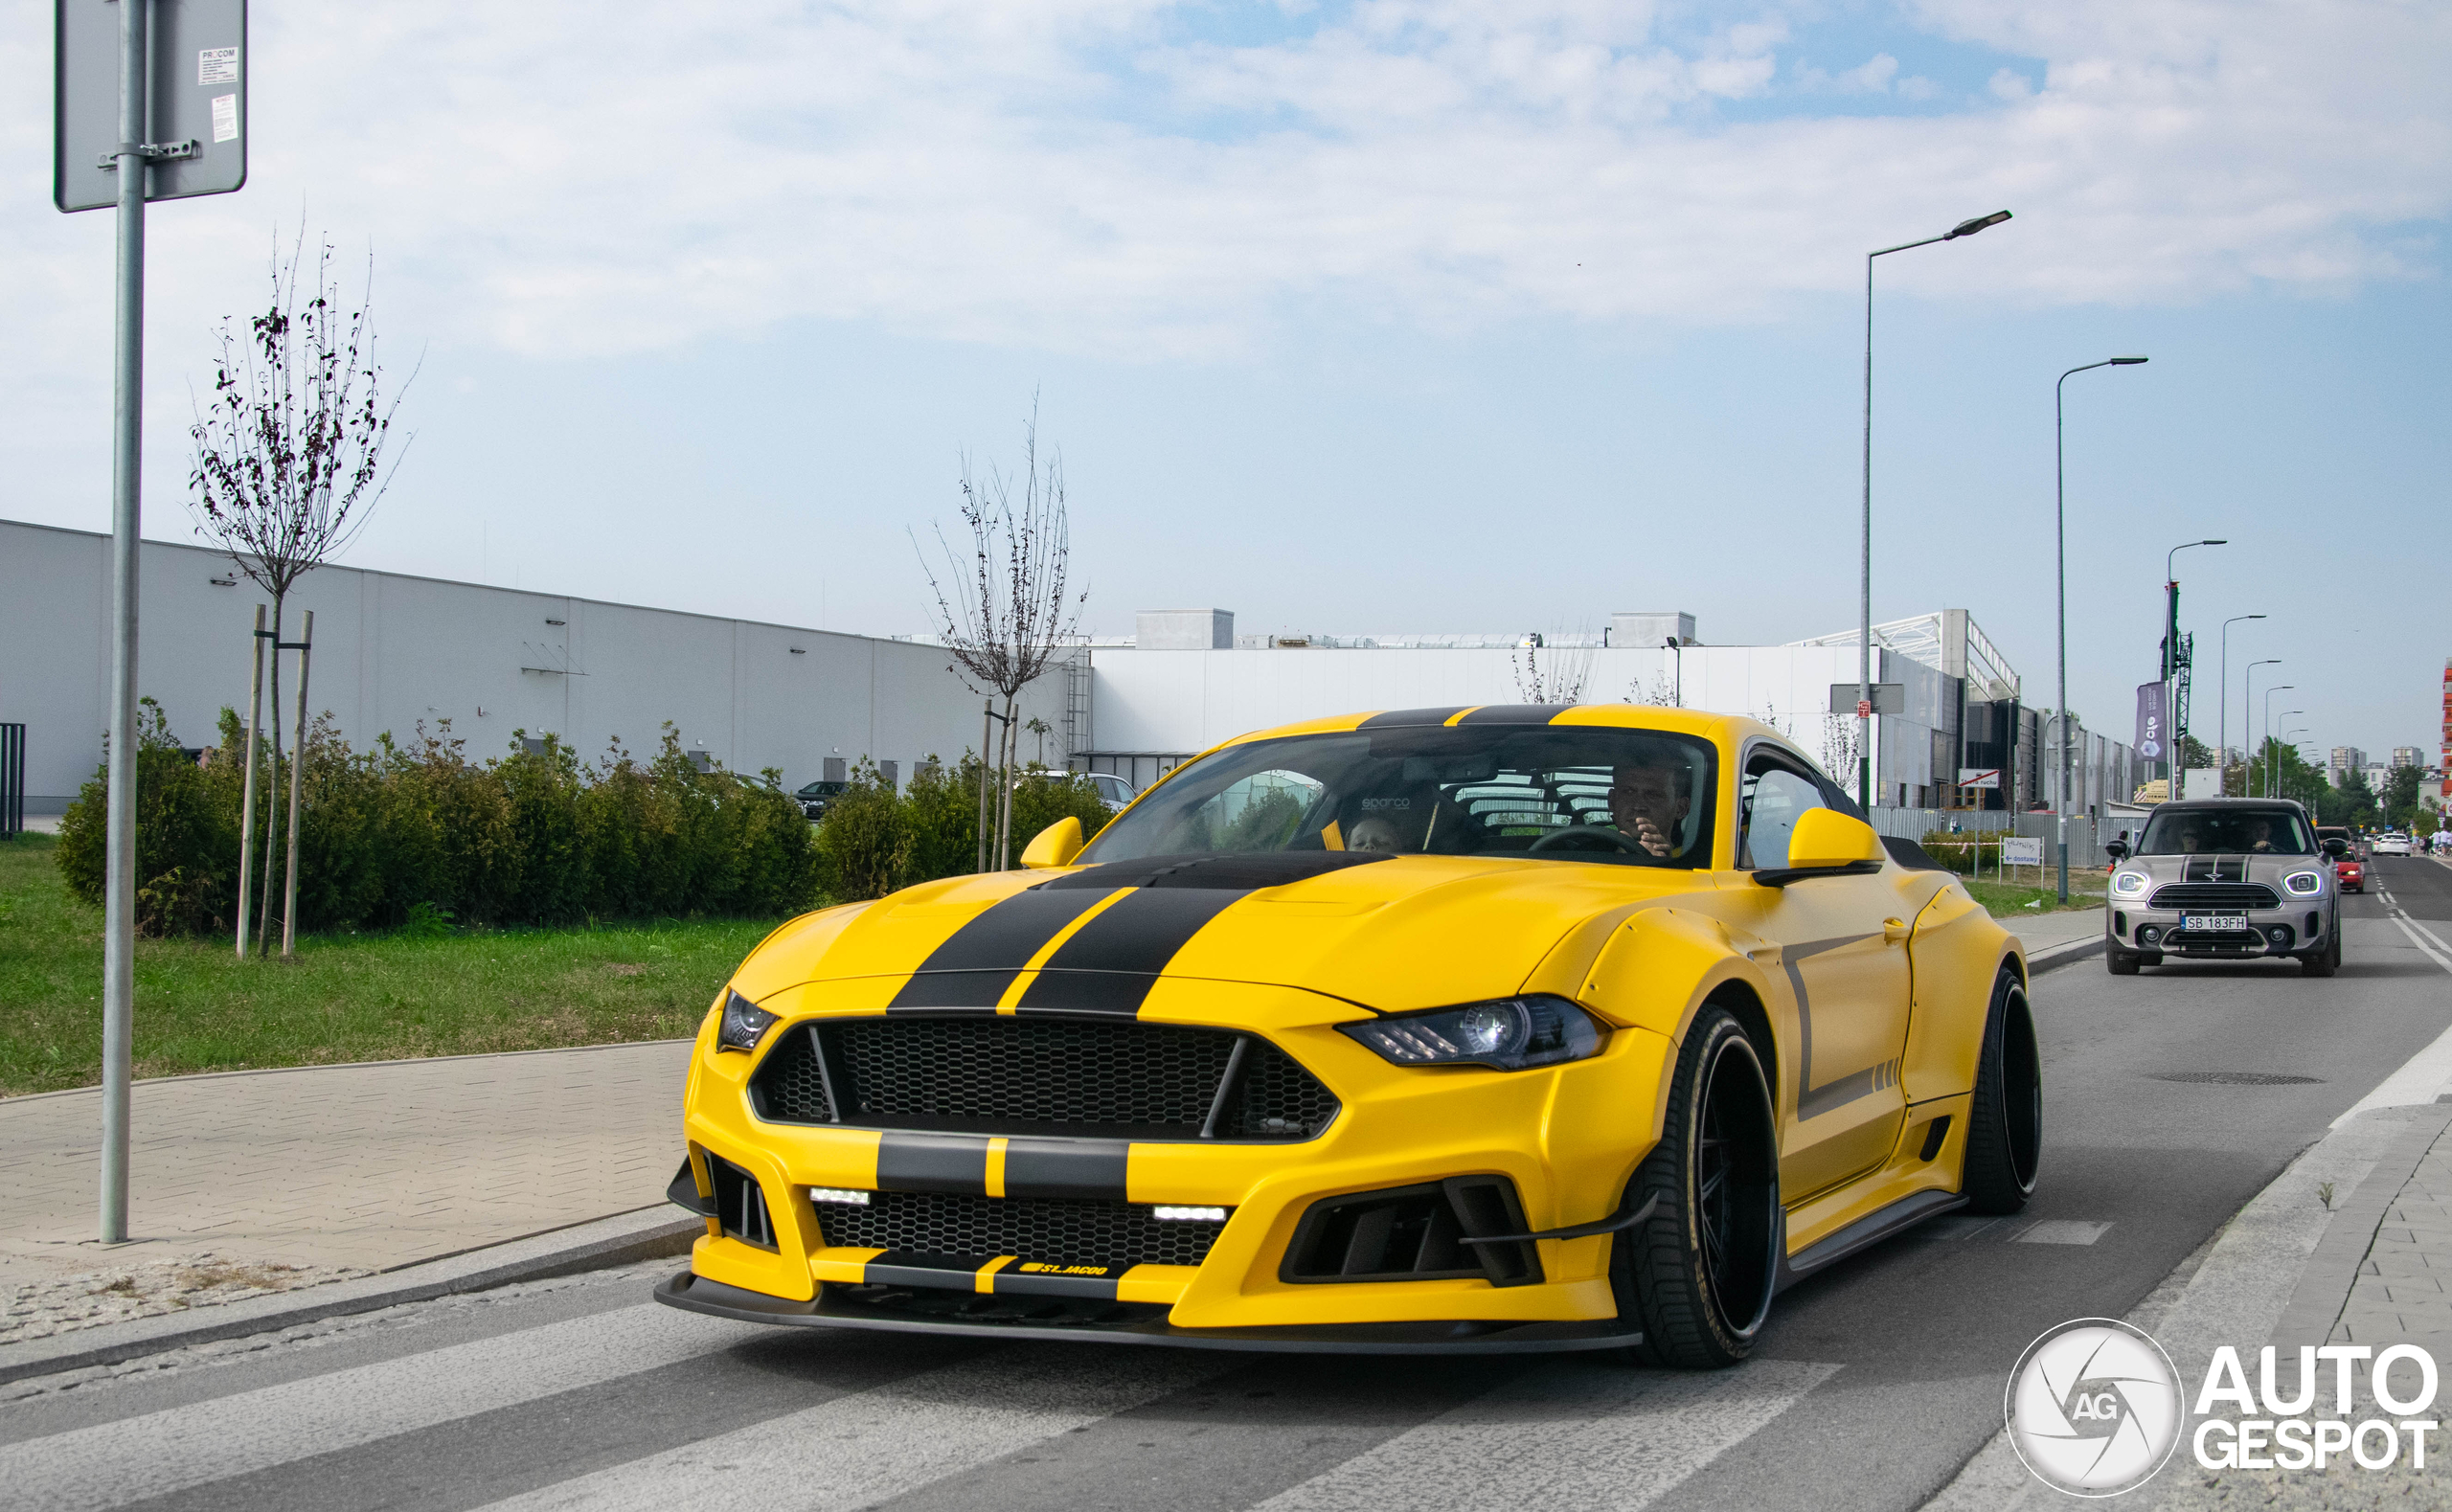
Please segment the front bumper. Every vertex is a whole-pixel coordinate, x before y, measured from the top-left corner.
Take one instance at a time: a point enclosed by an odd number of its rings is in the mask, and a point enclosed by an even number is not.
[[[2107,920],[2107,939],[2112,950],[2192,959],[2229,959],[2294,957],[2325,946],[2330,928],[2330,899],[2321,895],[2288,901],[2281,907],[2239,911],[2156,909],[2135,904],[2114,903]],[[2191,931],[2182,927],[2184,913],[2240,912],[2247,927],[2239,931]]]
[[[1020,1337],[1074,1342],[1152,1344],[1247,1352],[1419,1355],[1514,1355],[1625,1348],[1642,1343],[1642,1333],[1623,1329],[1616,1319],[1581,1321],[1439,1320],[1309,1325],[1188,1328],[1167,1321],[1168,1309],[1150,1304],[1079,1303],[863,1289],[862,1295],[829,1287],[807,1301],[793,1301],[717,1282],[686,1271],[654,1288],[655,1300],[676,1308],[738,1320],[806,1327],[843,1327],[1011,1340]]]

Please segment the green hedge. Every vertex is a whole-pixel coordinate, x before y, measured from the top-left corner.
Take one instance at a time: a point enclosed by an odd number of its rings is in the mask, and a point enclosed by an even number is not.
[[[471,924],[566,924],[587,919],[706,915],[786,916],[818,901],[819,850],[796,802],[783,793],[721,770],[697,772],[668,724],[657,756],[642,764],[616,744],[599,764],[583,764],[556,740],[481,762],[471,761],[446,722],[404,746],[384,734],[370,751],[352,751],[324,718],[310,728],[303,767],[299,924],[308,932],[450,919]],[[222,934],[235,927],[243,736],[235,712],[222,711],[219,744],[200,766],[185,757],[155,705],[146,700],[138,756],[138,929],[148,935]],[[91,904],[102,900],[104,780],[99,772],[63,818],[57,859],[71,891]],[[279,785],[258,779],[258,845],[278,792],[285,799],[286,762]]]
[[[864,761],[853,773],[851,787],[830,805],[816,836],[821,880],[826,891],[839,902],[874,898],[915,883],[974,871],[977,856],[980,766],[976,757],[967,756],[956,766],[924,761],[900,794],[885,784],[874,766]],[[1012,803],[1012,854],[1014,862],[1038,832],[1066,816],[1079,818],[1085,837],[1095,835],[1110,815],[1092,786],[1070,774],[1033,767],[1017,776]]]

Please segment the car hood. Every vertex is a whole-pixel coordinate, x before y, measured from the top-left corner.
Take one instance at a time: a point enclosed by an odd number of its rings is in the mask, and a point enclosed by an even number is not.
[[[1601,864],[1513,859],[1311,852],[1146,860],[1056,871],[994,873],[924,884],[869,904],[816,914],[780,929],[745,961],[733,985],[754,1001],[805,982],[875,981],[892,1006],[954,1008],[993,1006],[1020,982],[1023,1006],[1130,1012],[1160,976],[1298,987],[1391,1012],[1513,994],[1568,932],[1597,915],[1712,886],[1708,873]]]

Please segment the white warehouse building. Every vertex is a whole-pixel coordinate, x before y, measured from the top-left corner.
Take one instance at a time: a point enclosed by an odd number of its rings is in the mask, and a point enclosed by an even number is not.
[[[480,759],[549,732],[590,759],[617,739],[636,755],[651,754],[668,721],[687,747],[739,772],[778,768],[788,785],[840,777],[865,758],[897,780],[929,756],[954,758],[981,742],[981,699],[948,670],[944,646],[334,566],[307,575],[290,607],[317,614],[310,701],[355,746],[448,725]],[[1532,647],[1508,635],[1237,636],[1230,611],[1145,611],[1129,640],[1084,642],[1024,694],[1019,718],[1042,720],[1049,733],[1023,737],[1023,757],[1122,775],[1139,787],[1207,746],[1250,730],[1351,711],[1524,702],[1536,676],[1545,700],[1666,702],[1764,718],[1852,786],[1856,633],[1784,645],[1703,645],[1691,614],[1617,613],[1603,634]],[[2019,677],[1964,609],[1875,626],[1877,700],[1873,744],[1879,808],[2026,810],[2050,796],[2056,733],[2042,711],[2022,705]],[[101,763],[108,682],[108,537],[0,520],[0,724],[24,727],[26,811],[57,814]],[[249,629],[261,593],[219,552],[150,540],[142,547],[141,692],[157,700],[185,744],[210,744],[220,709],[246,706]],[[2077,804],[2097,817],[2150,774],[2126,747],[2078,730]]]

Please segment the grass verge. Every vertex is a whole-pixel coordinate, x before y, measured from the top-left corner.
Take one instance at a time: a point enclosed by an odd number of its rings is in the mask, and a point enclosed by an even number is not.
[[[294,959],[237,961],[229,942],[143,939],[136,943],[134,1061],[138,1077],[296,1065],[519,1050],[681,1037],[693,1033],[717,988],[775,921],[718,919],[558,930],[462,931],[440,937],[345,935],[302,938]],[[70,896],[55,867],[53,837],[30,833],[0,844],[0,1096],[95,1084],[100,1076],[102,914]]]
[[[2098,873],[2082,877],[2072,871],[2070,900],[2065,904],[2058,902],[2056,881],[2037,887],[2020,883],[1959,878],[1973,897],[1995,917],[2031,916],[2036,914],[2099,908],[2104,903],[2103,877]]]

